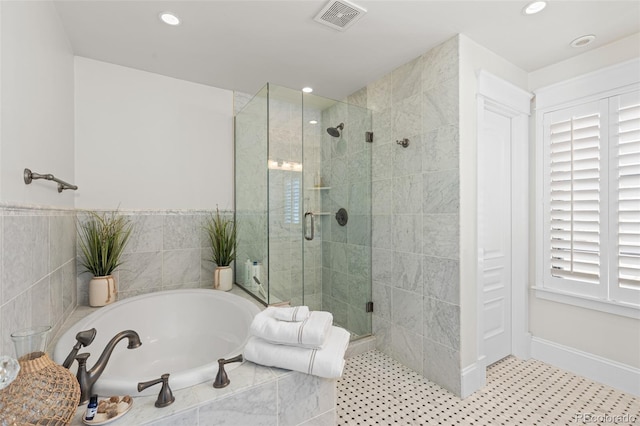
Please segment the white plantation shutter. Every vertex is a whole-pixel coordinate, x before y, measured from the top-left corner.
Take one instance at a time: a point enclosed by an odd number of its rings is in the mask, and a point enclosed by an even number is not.
[[[640,318],[640,58],[601,70],[540,89],[536,93],[536,193],[538,201],[536,208],[536,297],[633,318]]]
[[[301,196],[300,192],[301,180],[300,173],[291,172],[290,175],[285,178],[285,200],[284,219],[284,223],[289,224],[300,224],[300,203],[299,201]]]
[[[545,287],[569,293],[615,302],[640,306],[640,90],[544,114],[544,202],[544,251]]]
[[[601,207],[607,200],[606,183],[607,164],[605,160],[607,144],[606,129],[602,121],[606,111],[606,101],[600,101],[545,114],[545,157],[547,170],[545,186],[547,197],[545,211],[547,227],[545,237],[547,246],[545,268],[547,272],[549,287],[583,295],[598,296],[606,293],[601,278],[606,269],[607,259],[602,253],[602,242],[606,235],[606,214]]]
[[[611,164],[612,171],[611,188],[612,195],[610,237],[612,241],[610,283],[611,299],[640,305],[640,92],[635,92],[613,98],[610,102]]]

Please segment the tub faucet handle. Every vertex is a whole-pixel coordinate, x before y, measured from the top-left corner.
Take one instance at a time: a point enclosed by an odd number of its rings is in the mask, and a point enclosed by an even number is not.
[[[171,404],[175,401],[175,397],[173,395],[168,383],[170,374],[167,373],[162,375],[159,379],[143,382],[138,383],[137,388],[138,392],[140,392],[151,386],[152,386],[162,382],[162,386],[155,404],[157,408],[165,407]]]
[[[213,385],[214,388],[221,388],[225,387],[230,384],[230,381],[224,367],[225,364],[235,362],[242,362],[243,358],[242,354],[235,357],[227,359],[226,360],[222,358],[218,360],[219,369],[214,382]]]
[[[92,329],[78,332],[76,335],[76,344],[74,345],[72,350],[63,362],[62,366],[66,368],[70,368],[79,350],[83,347],[89,346],[93,341],[97,333],[97,329],[93,328]]]

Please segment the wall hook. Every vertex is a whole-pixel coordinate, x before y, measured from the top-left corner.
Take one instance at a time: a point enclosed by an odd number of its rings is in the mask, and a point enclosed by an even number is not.
[[[396,142],[397,144],[403,146],[401,147],[406,148],[409,146],[410,142],[408,138],[405,138],[401,140],[396,140]]]

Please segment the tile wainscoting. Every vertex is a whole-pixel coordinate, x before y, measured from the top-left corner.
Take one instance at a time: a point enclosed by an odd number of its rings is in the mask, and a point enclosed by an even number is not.
[[[132,236],[123,256],[123,265],[113,272],[117,279],[120,299],[158,291],[185,288],[212,288],[215,265],[209,260],[211,253],[206,233],[203,227],[206,218],[213,211],[184,211],[120,211],[120,213],[129,218],[134,226]],[[92,275],[78,267],[77,289],[79,305],[88,305],[88,283]],[[221,212],[226,216],[232,216],[231,212]]]
[[[13,344],[9,335],[14,331],[37,325],[51,325],[54,334],[77,306],[76,280],[75,212],[73,209],[61,209],[41,207],[26,207],[6,205],[0,205],[0,354],[15,356]]]
[[[15,355],[10,335],[15,330],[37,325],[52,325],[53,336],[78,305],[88,305],[88,282],[92,277],[78,264],[75,220],[83,213],[79,210],[50,207],[0,205],[0,354]],[[134,225],[134,231],[123,257],[124,264],[113,273],[118,281],[119,299],[162,290],[185,288],[212,288],[214,264],[208,260],[210,253],[206,234],[202,226],[205,218],[213,211],[120,211],[122,215],[128,216]],[[222,213],[231,216],[231,212]]]

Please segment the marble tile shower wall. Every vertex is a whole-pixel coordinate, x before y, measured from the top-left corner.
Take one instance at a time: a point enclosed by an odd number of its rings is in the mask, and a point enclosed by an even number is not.
[[[346,103],[338,103],[323,112],[322,118],[323,128],[344,123],[344,128],[340,138],[335,138],[323,131],[322,138],[322,159],[321,170],[324,184],[329,188],[320,194],[322,198],[323,211],[331,213],[322,217],[323,240],[322,247],[322,297],[323,309],[333,312],[335,322],[358,335],[369,334],[371,329],[371,316],[366,311],[366,304],[371,298],[371,144],[365,142],[365,131],[371,129],[371,118],[366,109],[366,92],[363,90],[349,97]],[[335,218],[335,214],[342,207],[348,211],[349,218],[346,226],[339,225]]]
[[[75,278],[76,274],[75,215],[73,210],[0,207],[0,353],[15,356],[13,343],[10,338],[11,332],[27,327],[39,325],[51,325],[54,333],[72,312],[77,304]]]
[[[456,37],[397,69],[366,87],[368,107],[373,110],[374,139],[372,176],[373,212],[373,298],[375,306],[373,327],[379,349],[455,393],[460,394],[459,207],[458,41]],[[410,147],[402,148],[395,141],[404,138],[410,139]]]
[[[120,299],[163,290],[187,288],[212,288],[215,265],[209,261],[211,251],[206,234],[203,228],[204,220],[213,211],[138,211],[134,212],[120,211],[134,223],[134,231],[123,256],[123,265],[114,272],[117,279]],[[92,275],[78,267],[77,283],[78,305],[88,305],[88,283]],[[221,212],[228,217],[233,217],[232,212]]]

